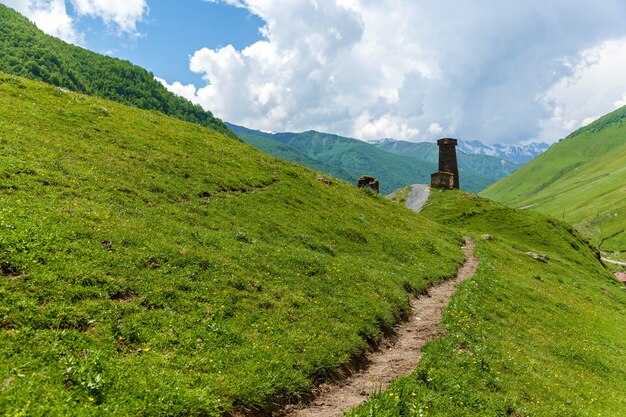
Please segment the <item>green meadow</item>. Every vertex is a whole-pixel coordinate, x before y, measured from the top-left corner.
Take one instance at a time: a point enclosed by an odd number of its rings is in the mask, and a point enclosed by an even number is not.
[[[553,146],[546,152],[524,167],[485,190],[480,194],[515,207],[538,211],[573,224],[604,252],[618,258],[626,259],[626,125],[624,121],[626,117],[626,106],[573,133]]]
[[[626,386],[626,291],[597,260],[597,253],[581,235],[565,223],[530,211],[515,210],[474,195],[453,191],[432,193],[422,215],[447,225],[460,233],[473,236],[477,242],[476,254],[480,260],[480,266],[474,278],[462,284],[446,308],[443,319],[445,330],[441,337],[423,347],[423,359],[413,373],[396,381],[389,390],[376,394],[370,401],[347,415],[352,416],[556,416],[571,417],[596,416],[615,417],[623,415],[626,404],[623,393]],[[545,261],[535,260],[531,254],[541,255]]]
[[[244,143],[193,123],[0,73],[0,414],[10,416],[128,416],[221,416],[236,412],[263,412],[307,397],[319,382],[339,379],[379,336],[407,314],[411,293],[424,293],[428,286],[453,275],[463,256],[459,248],[465,235],[475,237],[480,266],[476,276],[462,285],[446,309],[442,337],[426,345],[418,369],[352,412],[350,416],[621,416],[626,375],[626,293],[603,265],[593,244],[566,223],[529,210],[517,210],[465,192],[434,192],[421,215],[401,207],[408,189],[398,191],[395,202],[330,177],[321,182],[319,173],[267,156]]]
[[[306,396],[318,382],[334,378],[362,354],[370,342],[406,314],[410,292],[424,292],[428,285],[453,275],[463,256],[459,248],[463,236],[375,194],[332,179],[330,185],[320,181],[316,172],[272,158],[243,143],[209,129],[154,112],[129,107],[14,76],[0,76],[0,415],[14,416],[164,415],[173,416],[217,416],[235,410],[261,410]]]

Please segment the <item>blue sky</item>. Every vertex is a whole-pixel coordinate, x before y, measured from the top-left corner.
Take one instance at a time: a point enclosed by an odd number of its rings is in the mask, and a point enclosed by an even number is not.
[[[626,103],[626,3],[622,0],[435,0],[169,0],[0,0],[29,17],[45,32],[90,49],[123,58],[149,69],[172,91],[201,105],[226,121],[258,129],[280,131],[318,130],[366,140],[388,137],[413,141],[431,141],[444,136],[490,143],[553,142]]]
[[[121,36],[114,27],[107,26],[102,20],[96,17],[83,17],[77,20],[75,27],[84,35],[84,45],[92,50],[125,59],[152,71],[156,76],[169,80],[176,80],[185,83],[202,83],[201,75],[189,71],[189,57],[196,51],[204,47],[217,48],[232,44],[236,49],[241,49],[261,39],[259,28],[264,25],[261,19],[243,8],[237,8],[221,3],[212,3],[194,0],[173,1],[169,0],[149,1],[149,14],[137,24],[138,36]],[[68,2],[68,13],[75,14],[72,4]],[[180,7],[180,3],[184,3],[186,7]]]

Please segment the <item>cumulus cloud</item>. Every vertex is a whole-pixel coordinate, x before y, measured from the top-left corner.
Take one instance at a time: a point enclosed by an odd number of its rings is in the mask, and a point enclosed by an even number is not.
[[[148,10],[147,0],[71,0],[78,14],[88,16],[101,18],[108,24],[115,24],[121,31],[131,34],[136,34],[137,30],[136,26],[137,22],[142,20]]]
[[[585,78],[578,74],[599,66],[612,65],[602,57],[612,53],[605,41],[626,36],[623,18],[626,14],[626,3],[620,0],[568,0],[509,2],[499,1],[443,0],[435,2],[417,2],[410,0],[222,0],[226,4],[245,8],[267,22],[261,30],[264,39],[241,50],[228,46],[216,49],[203,48],[191,56],[190,69],[204,76],[206,86],[171,87],[229,121],[265,130],[305,130],[310,128],[367,139],[385,137],[413,140],[433,139],[442,134],[494,142],[516,142],[533,138],[554,140],[566,133],[566,126],[576,127],[586,119],[610,110],[626,90],[617,91],[615,79],[603,79],[599,90],[579,87],[591,96],[583,110],[572,97]],[[612,62],[623,71],[625,63]],[[620,93],[614,97],[599,91]]]
[[[563,136],[575,129],[586,125],[612,110],[626,105],[626,80],[623,75],[626,68],[626,37],[601,42],[593,47],[582,50],[572,61],[566,61],[562,64],[572,69],[571,74],[560,79],[548,89],[541,98],[553,111],[551,117],[545,120],[542,125],[543,129],[542,134],[546,137],[558,138]]]
[[[167,83],[167,81],[158,77],[154,78],[170,91],[176,94],[189,100],[193,100],[195,98],[197,90],[193,84],[185,85],[179,82],[175,82],[171,84]]]
[[[75,27],[75,19],[68,12],[65,0],[0,0],[1,3],[13,8],[33,21],[40,29],[49,34],[60,38],[72,43],[78,44],[82,43],[82,36]],[[138,34],[136,25],[148,12],[147,0],[70,0],[76,12],[76,17],[87,16],[101,19],[106,23],[123,33],[134,36]]]
[[[65,0],[0,0],[0,2],[16,10],[31,19],[40,29],[49,34],[73,43],[80,43],[81,37],[74,27],[74,20],[67,14]]]

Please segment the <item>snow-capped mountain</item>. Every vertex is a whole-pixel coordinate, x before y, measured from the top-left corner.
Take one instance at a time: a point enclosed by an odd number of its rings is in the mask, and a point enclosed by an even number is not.
[[[457,150],[463,153],[473,155],[484,155],[493,156],[513,163],[519,165],[523,165],[529,162],[533,159],[547,150],[551,146],[546,143],[533,143],[526,145],[518,145],[500,144],[488,145],[476,140],[458,140]],[[397,143],[401,144],[405,142],[387,138],[383,139],[371,140],[367,142],[381,148],[388,148]]]
[[[517,164],[525,164],[547,150],[550,145],[543,143],[533,143],[526,145],[516,145],[500,144],[488,145],[476,140],[469,141],[459,140],[458,145],[458,150],[468,154],[479,154],[495,156],[499,158],[504,159]]]

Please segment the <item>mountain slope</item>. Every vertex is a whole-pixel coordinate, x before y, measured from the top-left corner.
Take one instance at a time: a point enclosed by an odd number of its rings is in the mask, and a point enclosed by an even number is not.
[[[423,212],[424,216],[439,221],[464,234],[474,236],[477,242],[476,253],[480,260],[477,275],[460,286],[444,312],[444,330],[441,337],[422,348],[422,360],[413,373],[397,380],[388,390],[374,395],[370,401],[347,415],[351,417],[395,417],[421,415],[436,417],[459,416],[552,416],[556,417],[585,416],[621,416],[624,408],[623,389],[626,383],[626,341],[623,330],[626,326],[626,292],[596,258],[595,249],[567,224],[531,211],[516,210],[474,195],[453,191],[432,194]],[[536,254],[544,255],[542,261],[535,260]],[[490,239],[481,238],[488,232]]]
[[[156,110],[181,119],[206,126],[228,135],[232,135],[224,123],[200,107],[170,92],[154,78],[154,75],[144,69],[125,61],[101,55],[67,43],[44,33],[24,17],[10,8],[0,4],[0,71],[42,81],[75,91],[112,100],[145,109]]]
[[[599,416],[622,416],[624,408],[623,392],[626,380],[626,336],[626,292],[596,258],[595,250],[568,224],[531,211],[516,210],[474,195],[454,191],[432,193],[422,215],[446,224],[461,233],[475,237],[480,265],[476,275],[460,286],[445,310],[442,336],[422,348],[422,360],[414,372],[396,381],[389,390],[375,394],[368,403],[348,414],[352,417],[395,417],[418,415],[435,417],[514,416],[586,417]],[[544,256],[539,262],[536,253]]]
[[[579,229],[593,237],[594,241],[602,250],[614,252],[626,252],[626,106],[577,131],[553,146],[545,153],[513,174],[488,188],[482,194],[490,198],[518,207],[524,207],[557,217],[576,225]]]
[[[469,172],[480,175],[487,178],[491,184],[492,183],[514,172],[519,166],[513,163],[495,156],[481,154],[465,153],[460,146],[457,149],[457,156],[459,169],[465,172]],[[412,157],[433,162],[438,164],[438,148],[436,143],[428,143],[424,142],[420,143],[392,140],[384,140],[371,143],[380,149],[393,153]]]
[[[408,290],[425,291],[427,284],[451,276],[462,259],[460,236],[377,195],[340,182],[322,183],[313,171],[274,159],[239,141],[153,111],[140,110],[13,76],[0,75],[0,366],[0,415],[152,415],[217,416],[234,409],[259,409],[307,394],[316,382],[330,377],[362,352],[383,328],[388,328],[408,310]]]
[[[275,156],[282,157],[298,162],[287,155],[274,151],[269,144],[279,142],[323,165],[334,167],[335,172],[318,165],[321,171],[335,176],[337,168],[348,175],[337,175],[341,180],[350,181],[363,175],[373,175],[379,179],[381,186],[381,192],[387,194],[407,184],[420,183],[430,183],[430,174],[437,171],[437,163],[384,151],[371,144],[359,140],[323,133],[312,131],[300,133],[267,133],[229,125],[243,141],[253,144],[259,148]],[[461,170],[461,188],[476,192],[485,188],[491,181],[486,177]],[[308,166],[316,169],[313,164]]]
[[[266,411],[274,404],[297,400],[311,391],[315,382],[331,378],[367,348],[367,344],[407,313],[409,291],[425,292],[428,284],[451,275],[462,260],[461,235],[491,233],[497,240],[478,243],[481,266],[477,279],[467,283],[451,304],[446,317],[447,331],[425,351],[424,362],[406,388],[386,393],[370,415],[408,415],[427,405],[434,415],[563,415],[620,415],[624,376],[624,293],[595,259],[595,252],[569,227],[535,213],[512,210],[460,192],[434,193],[424,215],[417,215],[368,191],[338,182],[327,184],[317,180],[317,173],[270,157],[242,143],[205,128],[150,111],[140,110],[0,73],[0,386],[0,415],[123,415],[221,416],[232,411]],[[536,262],[526,251],[549,254],[548,263]]]
[[[227,123],[225,124],[243,141],[270,155],[305,166],[319,172],[327,174],[351,183],[357,183],[358,177],[347,172],[341,168],[325,164],[291,147],[273,139],[271,133],[264,136],[262,132],[252,130]]]

